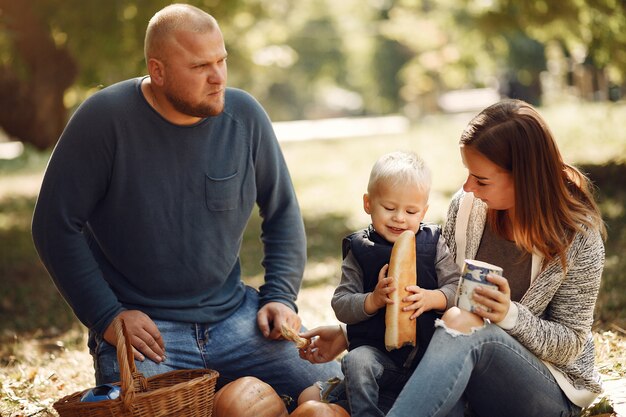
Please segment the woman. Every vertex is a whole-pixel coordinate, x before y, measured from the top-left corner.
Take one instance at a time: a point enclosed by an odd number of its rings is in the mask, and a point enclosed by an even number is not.
[[[498,286],[498,290],[477,288],[472,299],[488,308],[469,313],[454,307],[447,311],[439,322],[425,355],[389,412],[389,417],[426,416],[463,416],[465,405],[480,417],[523,416],[561,416],[578,415],[580,409],[589,405],[601,391],[600,378],[594,367],[594,349],[591,331],[594,310],[604,263],[604,226],[588,179],[574,167],[563,162],[557,146],[545,122],[529,104],[518,100],[506,100],[486,108],[470,122],[460,139],[461,155],[469,175],[461,191],[455,195],[449,209],[444,235],[459,266],[466,259],[477,259],[503,267],[505,277],[490,275],[488,280]],[[307,359],[321,361],[317,352],[302,352]],[[320,351],[330,339],[321,334],[318,342]],[[322,352],[325,359],[331,352]]]

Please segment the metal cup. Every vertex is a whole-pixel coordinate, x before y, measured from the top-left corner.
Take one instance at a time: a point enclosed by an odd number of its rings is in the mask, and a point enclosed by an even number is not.
[[[466,259],[463,272],[460,278],[455,299],[455,305],[460,308],[471,312],[475,312],[476,308],[480,307],[490,312],[490,309],[483,305],[474,301],[472,297],[475,287],[489,287],[497,290],[498,286],[486,280],[487,274],[503,275],[503,268],[481,261]]]

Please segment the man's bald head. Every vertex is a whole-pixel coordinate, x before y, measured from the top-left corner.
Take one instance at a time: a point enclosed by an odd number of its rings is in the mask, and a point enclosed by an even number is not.
[[[144,46],[144,54],[147,63],[150,58],[163,59],[161,52],[167,42],[176,31],[183,30],[200,33],[208,32],[219,28],[217,21],[211,15],[196,7],[185,4],[172,4],[164,8],[158,12],[150,19],[146,32]]]

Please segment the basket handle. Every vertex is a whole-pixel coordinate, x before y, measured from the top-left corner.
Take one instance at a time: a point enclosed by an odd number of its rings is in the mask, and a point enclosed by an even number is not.
[[[135,387],[133,381],[133,376],[137,371],[134,359],[133,348],[123,319],[119,317],[115,319],[114,324],[117,338],[116,342],[117,356],[120,368],[121,388],[120,396],[125,408],[129,409],[135,397]]]

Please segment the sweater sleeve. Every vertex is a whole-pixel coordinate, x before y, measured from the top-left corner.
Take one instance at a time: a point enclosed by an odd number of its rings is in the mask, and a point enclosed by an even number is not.
[[[584,348],[593,323],[593,314],[599,290],[604,261],[604,247],[600,234],[596,231],[590,231],[577,235],[567,254],[567,270],[564,277],[559,259],[551,262],[539,276],[533,285],[517,305],[518,309],[518,317],[515,326],[507,331],[539,358],[558,365],[565,365],[571,363],[580,355]],[[555,285],[555,281],[560,281],[560,285]]]
[[[94,97],[83,104],[72,117],[61,137],[49,161],[33,215],[32,232],[34,243],[39,255],[61,294],[79,319],[86,327],[102,333],[115,316],[122,310],[122,306],[107,283],[89,247],[83,231],[87,226],[87,220],[106,191],[114,149],[106,139],[108,127],[99,122],[103,119],[98,116],[98,104]]]
[[[446,309],[451,308],[454,304],[460,273],[459,269],[452,256],[449,250],[444,237],[440,236],[437,245],[437,254],[435,266],[437,274],[439,290],[442,291],[447,301]]]
[[[347,324],[354,324],[368,319],[374,316],[366,313],[364,309],[365,301],[368,293],[364,293],[363,280],[363,273],[361,268],[353,254],[349,252],[344,259],[342,266],[342,274],[340,283],[335,290],[334,294],[331,301],[331,305],[338,320]]]
[[[456,220],[462,194],[462,190],[459,190],[453,197],[450,204],[448,208],[446,220],[442,231],[442,235],[445,240],[448,247],[451,256],[454,262],[457,255],[457,248],[455,240]]]
[[[275,301],[284,303],[297,312],[295,300],[301,284],[306,258],[306,238],[302,216],[288,169],[268,116],[257,103],[257,117],[251,134],[255,137],[253,155],[257,188],[257,203],[262,221],[261,239],[264,249],[263,265],[265,270],[265,282],[260,288],[260,305]]]

